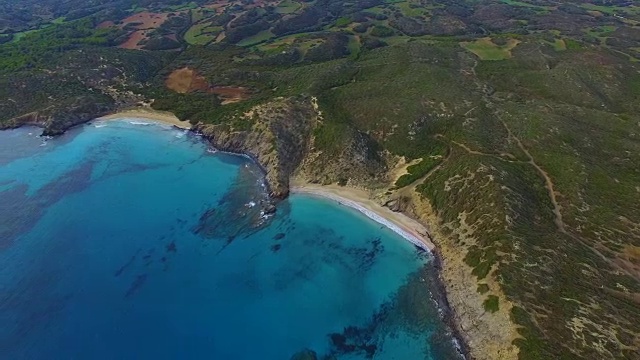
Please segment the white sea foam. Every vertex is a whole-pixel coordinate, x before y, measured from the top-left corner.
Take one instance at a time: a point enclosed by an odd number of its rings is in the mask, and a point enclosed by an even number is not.
[[[257,204],[253,201],[251,201],[247,204],[246,205],[247,207],[252,208]]]
[[[328,194],[318,195],[320,194],[310,193],[323,197],[325,197],[337,202],[345,206],[355,209],[374,221],[386,227],[419,248],[430,253],[430,249],[422,241],[412,234],[404,230],[397,225],[354,201]]]
[[[129,121],[130,124],[135,125],[144,125],[144,126],[148,125],[152,125],[152,124],[148,122],[138,121]]]

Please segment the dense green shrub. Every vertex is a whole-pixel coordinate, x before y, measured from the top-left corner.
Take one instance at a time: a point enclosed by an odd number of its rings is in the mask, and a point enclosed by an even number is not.
[[[489,312],[493,313],[499,310],[499,299],[497,296],[493,295],[489,295],[485,301],[483,303],[484,309]]]
[[[390,28],[383,25],[375,25],[370,34],[373,36],[380,37],[386,37],[393,36],[395,32]]]

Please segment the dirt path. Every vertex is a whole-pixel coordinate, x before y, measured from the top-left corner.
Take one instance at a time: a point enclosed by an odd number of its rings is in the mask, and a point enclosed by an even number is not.
[[[535,168],[545,181],[545,186],[548,192],[553,208],[553,212],[555,217],[554,222],[560,231],[566,234],[566,227],[562,217],[561,208],[557,200],[553,182],[545,170],[538,165],[531,154],[518,137],[514,135],[509,127],[503,119],[498,116],[498,118],[505,128],[508,134],[508,137],[514,140],[522,152],[526,155],[529,160],[528,162]]]
[[[507,131],[510,138],[514,140],[518,146],[529,159],[528,163],[529,163],[535,168],[545,181],[545,188],[547,189],[553,208],[554,218],[554,222],[560,232],[581,244],[592,251],[613,268],[630,276],[634,276],[634,274],[624,267],[616,263],[613,259],[609,258],[596,248],[598,244],[585,241],[582,237],[573,234],[568,231],[563,219],[561,211],[562,208],[557,201],[556,192],[554,189],[554,183],[546,171],[538,165],[533,157],[518,137],[514,136],[506,122],[498,116],[499,119]]]
[[[451,150],[450,148],[446,155],[441,162],[430,170],[423,176],[406,186],[398,189],[396,193],[397,197],[405,196],[409,196],[413,193],[417,191],[417,186],[425,182],[431,175],[439,170],[449,159],[451,155]]]
[[[507,124],[499,115],[494,113],[506,130],[509,138],[513,139],[516,143],[519,149],[525,154],[528,159],[528,163],[532,165],[543,178],[545,182],[545,186],[548,192],[553,208],[554,218],[554,222],[559,230],[563,233],[567,234],[561,211],[561,207],[557,200],[553,182],[545,170],[537,164],[534,158],[519,138],[515,136]],[[485,86],[478,78],[476,72],[476,68],[479,62],[475,59],[470,71],[474,78],[477,89],[483,92],[483,100],[488,108],[492,109],[494,107],[490,98],[483,90]],[[485,154],[473,151],[463,144],[455,142],[458,145],[464,148],[471,153],[482,155],[486,155]]]
[[[558,203],[557,194],[553,181],[549,175],[535,160],[535,159],[523,143],[519,137],[515,136],[507,124],[495,111],[494,114],[504,127],[508,134],[508,138],[513,139],[518,147],[527,157],[528,161],[511,161],[512,162],[528,163],[535,168],[539,175],[543,178],[548,195],[553,208],[552,211],[554,215],[554,222],[559,232],[578,242],[592,251],[613,268],[626,274],[632,275],[627,269],[614,262],[613,260],[607,257],[597,248],[598,243],[589,243],[579,236],[569,232],[563,218],[562,211],[562,206]],[[476,87],[483,93],[483,100],[488,108],[495,109],[493,105],[492,100],[484,90],[485,85],[477,78],[476,69],[479,60],[475,59],[473,65],[464,72],[472,74]],[[510,161],[493,154],[487,154],[472,150],[467,145],[454,141],[450,142],[464,149],[472,154],[490,156],[506,161]]]

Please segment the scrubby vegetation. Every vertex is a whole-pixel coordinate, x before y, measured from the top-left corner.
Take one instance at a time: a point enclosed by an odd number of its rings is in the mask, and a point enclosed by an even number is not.
[[[485,301],[484,301],[483,305],[486,311],[493,313],[499,310],[499,299],[497,296],[493,295],[489,295]]]
[[[574,359],[637,358],[640,329],[640,187],[640,115],[640,7],[631,2],[568,1],[561,4],[549,1],[359,1],[355,3],[333,0],[309,2],[287,0],[274,6],[257,2],[233,2],[210,9],[203,0],[192,3],[113,0],[99,3],[39,1],[38,5],[49,10],[34,15],[28,11],[35,1],[1,1],[0,30],[0,124],[5,127],[43,116],[52,130],[59,130],[113,109],[153,100],[153,108],[172,111],[184,119],[249,128],[254,119],[238,115],[278,97],[305,95],[317,97],[323,120],[313,133],[318,163],[329,166],[350,149],[379,165],[382,151],[409,159],[421,159],[393,184],[377,182],[377,186],[414,190],[432,205],[478,283],[488,317],[509,310],[521,336],[516,342],[522,359]],[[197,73],[198,84],[179,94],[166,88],[168,74],[186,67]],[[129,16],[149,12],[158,23],[126,21]],[[322,180],[345,183],[350,179],[351,168],[343,167],[339,176]],[[380,179],[383,166],[366,169],[371,178]]]

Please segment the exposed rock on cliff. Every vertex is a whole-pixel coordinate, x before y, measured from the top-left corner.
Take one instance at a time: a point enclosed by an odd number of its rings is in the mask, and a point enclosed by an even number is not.
[[[311,97],[296,97],[294,98],[282,98],[263,104],[254,107],[244,114],[240,114],[224,124],[197,124],[192,130],[202,133],[216,148],[225,151],[248,154],[264,167],[266,178],[271,188],[271,196],[275,198],[283,198],[287,196],[289,191],[289,179],[291,175],[301,163],[307,152],[312,130],[316,125],[318,118],[318,114],[313,105]]]
[[[325,149],[314,146],[313,139],[307,156],[295,177],[314,183],[320,183],[324,184],[337,183],[341,185],[347,184],[360,187],[379,187],[385,184],[388,171],[387,160],[380,146],[366,134],[348,127],[346,139],[337,149]]]
[[[42,127],[44,136],[53,136],[62,134],[68,129],[76,125],[89,121],[114,109],[112,102],[108,101],[97,101],[93,98],[80,97],[60,106],[51,106],[42,110],[32,112],[10,119],[5,122],[0,123],[0,129],[12,128],[27,125]]]
[[[147,99],[150,79],[162,67],[164,55],[146,55],[117,50],[103,50],[93,49],[96,51],[71,51],[60,58],[55,59],[44,69],[17,72],[0,76],[0,129],[14,128],[24,125],[31,125],[44,128],[43,135],[56,135],[62,133],[71,127],[122,108],[127,108]]]
[[[330,183],[349,184],[359,186],[374,186],[386,183],[387,171],[387,161],[379,145],[366,134],[349,127],[345,127],[342,143],[330,149],[316,145],[316,133],[325,120],[314,98],[303,96],[278,99],[252,108],[244,114],[240,114],[219,124],[197,124],[192,130],[202,133],[216,148],[225,151],[247,154],[263,166],[274,198],[285,198],[289,192],[289,181],[292,176],[312,183]]]

